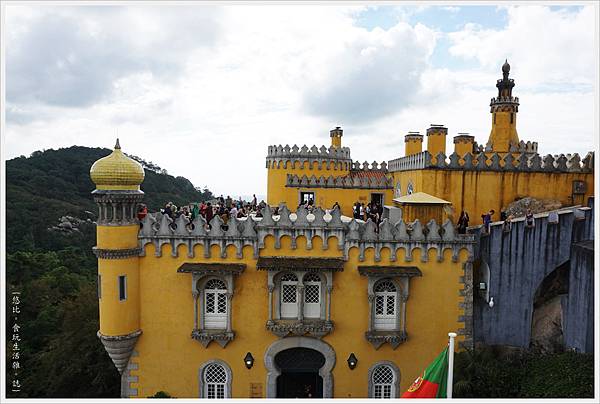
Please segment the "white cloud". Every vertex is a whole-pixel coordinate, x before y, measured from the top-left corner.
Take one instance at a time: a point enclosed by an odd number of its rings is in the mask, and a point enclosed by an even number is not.
[[[593,85],[596,69],[594,45],[596,45],[594,11],[594,6],[583,7],[579,12],[551,11],[549,7],[531,6],[508,6],[508,25],[500,30],[486,29],[476,24],[466,24],[463,30],[448,34],[452,44],[449,50],[450,54],[457,56],[476,59],[485,68],[495,67],[507,57],[521,83],[528,88],[546,84],[570,84],[577,83]]]
[[[448,150],[452,149],[452,135],[468,131],[485,144],[490,130],[489,99],[496,95],[495,85],[505,53],[512,65],[511,75],[516,81],[515,95],[520,96],[519,133],[522,139],[539,141],[541,153],[584,152],[592,147],[593,93],[589,88],[596,62],[576,52],[594,54],[587,25],[588,9],[571,16],[534,7],[533,11],[509,8],[509,25],[501,31],[471,24],[451,35],[453,55],[473,61],[467,70],[432,69],[429,61],[440,34],[425,25],[400,22],[389,29],[376,28],[369,31],[355,25],[355,18],[364,7],[310,6],[144,7],[20,7],[17,14],[10,6],[7,15],[7,66],[18,67],[18,74],[7,75],[8,84],[21,92],[7,101],[6,157],[10,158],[36,150],[80,145],[111,147],[118,133],[124,151],[151,160],[175,175],[181,175],[220,194],[265,194],[266,186],[265,153],[269,144],[329,144],[328,130],[335,126],[344,126],[344,144],[350,146],[355,161],[392,159],[404,154],[403,136],[410,130],[424,131],[432,122],[449,126]],[[546,40],[549,21],[561,32],[572,29],[565,39]],[[560,55],[573,59],[587,66],[571,66]],[[566,88],[543,87],[554,80]],[[75,102],[56,102],[70,94]],[[536,23],[534,28],[525,27],[527,18]],[[63,22],[67,29],[49,21],[53,19]],[[570,138],[568,151],[564,149],[566,135]],[[65,66],[76,66],[62,75]],[[572,89],[573,81],[584,86]]]

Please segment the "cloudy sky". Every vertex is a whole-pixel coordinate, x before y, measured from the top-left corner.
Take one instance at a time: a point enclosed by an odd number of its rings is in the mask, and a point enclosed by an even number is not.
[[[468,132],[485,144],[491,128],[489,99],[496,95],[495,80],[501,77],[500,67],[507,57],[517,86],[512,93],[520,98],[518,128],[520,139],[538,141],[540,153],[585,153],[594,148],[598,125],[595,114],[597,58],[595,6],[545,6],[388,5],[384,6],[292,5],[147,5],[103,6],[96,2],[86,6],[48,6],[38,5],[6,5],[3,42],[5,52],[6,90],[4,157],[8,159],[38,150],[74,146],[112,147],[118,134],[124,152],[137,155],[220,195],[266,194],[265,158],[268,144],[329,145],[329,130],[337,125],[344,128],[343,144],[350,147],[353,160],[384,161],[404,155],[403,137],[409,130],[423,133],[431,123],[449,127],[448,150],[457,132]]]

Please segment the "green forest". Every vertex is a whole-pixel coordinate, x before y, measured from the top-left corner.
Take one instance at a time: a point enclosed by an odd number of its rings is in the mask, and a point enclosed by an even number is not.
[[[98,330],[97,261],[92,252],[95,241],[95,223],[97,211],[90,192],[95,188],[89,177],[89,170],[94,161],[111,153],[109,149],[72,146],[68,148],[33,152],[30,157],[21,157],[6,161],[6,253],[7,296],[10,300],[12,292],[20,292],[19,313],[12,313],[12,304],[6,304],[7,332],[7,396],[27,398],[118,398],[120,394],[120,376],[96,335]],[[214,198],[208,189],[198,190],[187,178],[171,176],[163,169],[136,156],[131,156],[145,167],[145,179],[141,187],[146,194],[144,200],[150,211],[156,211],[170,200],[179,206],[189,203]],[[19,369],[13,369],[12,329],[16,315],[19,328]],[[20,392],[11,394],[12,382],[19,379]]]

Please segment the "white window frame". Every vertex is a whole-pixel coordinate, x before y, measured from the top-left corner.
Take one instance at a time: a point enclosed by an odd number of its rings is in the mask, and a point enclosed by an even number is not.
[[[198,373],[199,389],[199,398],[214,399],[220,399],[216,397],[209,397],[209,391],[211,386],[222,387],[223,391],[223,399],[231,398],[232,373],[230,368],[225,362],[221,360],[214,359],[208,361],[201,366]],[[205,378],[207,369],[212,365],[214,365],[222,367],[225,373],[226,377],[226,381],[223,383],[207,383]]]
[[[313,274],[311,273],[306,273],[303,279],[304,291],[303,297],[304,301],[303,308],[303,314],[305,318],[310,319],[320,319],[322,315],[323,293],[323,289],[322,280],[318,274],[314,274],[319,278],[319,281],[307,281],[306,277]],[[307,293],[307,289],[313,286],[317,286],[318,290],[317,289],[318,302],[314,303],[309,303],[306,299]]]
[[[398,330],[398,302],[399,298],[398,287],[392,280],[385,278],[375,283],[374,288],[375,300],[373,309],[374,322],[373,320],[374,330],[379,331]],[[391,283],[396,291],[385,291],[379,292],[375,291],[381,284],[387,282]],[[383,309],[381,314],[377,313],[380,300],[382,303]],[[393,299],[393,303],[389,301]]]
[[[298,316],[299,299],[298,292],[298,288],[299,282],[297,274],[291,272],[287,272],[282,275],[282,278],[289,274],[291,274],[296,277],[296,281],[280,281],[280,317],[283,319],[296,319]],[[284,302],[284,295],[285,297],[284,288],[295,288],[295,302]]]
[[[400,391],[399,387],[400,383],[400,372],[398,366],[394,363],[390,361],[379,361],[371,366],[368,372],[368,394],[369,398],[381,399],[382,398],[391,398],[389,399],[399,398]],[[374,378],[375,374],[379,368],[384,366],[392,371],[393,377],[392,383],[375,383]],[[385,393],[385,387],[389,387],[389,397],[385,397],[383,393]]]
[[[228,295],[227,283],[221,279],[213,277],[210,277],[204,284],[204,300],[203,309],[204,329],[226,329],[227,327],[228,308],[227,293]],[[225,287],[225,289],[207,289],[207,287],[211,281],[216,281],[222,283]],[[218,303],[221,298],[225,299],[224,304],[225,305],[224,312],[220,311],[222,306]],[[208,300],[213,299],[212,305],[214,310],[208,312]]]

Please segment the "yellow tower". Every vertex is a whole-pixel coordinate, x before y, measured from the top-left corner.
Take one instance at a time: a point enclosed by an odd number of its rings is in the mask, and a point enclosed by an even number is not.
[[[512,90],[515,85],[514,80],[508,78],[510,70],[510,66],[506,60],[502,67],[503,78],[498,80],[496,86],[498,89],[498,98],[492,98],[490,104],[492,116],[492,128],[488,142],[488,146],[491,146],[491,151],[501,153],[509,152],[512,145],[518,146],[519,140],[516,128],[516,122],[519,103],[518,97],[512,97]]]
[[[437,125],[431,124],[426,133],[427,137],[427,149],[430,154],[435,158],[437,158],[438,154],[441,153],[445,154],[446,150],[446,140],[448,129],[442,125]]]
[[[331,146],[338,148],[341,148],[342,146],[341,140],[343,135],[343,131],[340,126],[335,128],[330,131],[331,142]]]
[[[422,152],[423,135],[420,135],[419,132],[409,132],[405,137],[405,156],[417,154]]]
[[[143,197],[140,185],[144,178],[144,171],[141,165],[123,154],[117,139],[114,150],[111,154],[96,161],[90,169],[90,176],[96,187],[92,194],[99,209],[97,224],[97,244],[93,251],[98,259],[98,291],[100,328],[97,334],[118,370],[123,375],[138,338],[142,332],[140,325],[139,270],[139,259],[137,207]]]
[[[465,133],[459,133],[458,136],[453,137],[453,141],[455,146],[455,151],[460,157],[464,157],[465,154],[470,153],[474,153],[473,149],[474,147],[474,136],[471,136]]]

